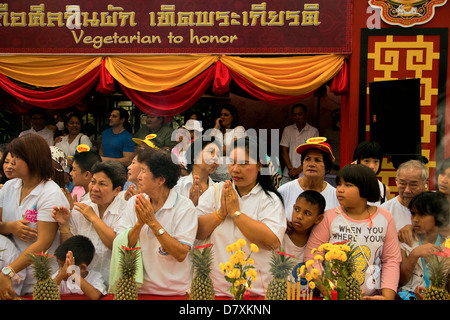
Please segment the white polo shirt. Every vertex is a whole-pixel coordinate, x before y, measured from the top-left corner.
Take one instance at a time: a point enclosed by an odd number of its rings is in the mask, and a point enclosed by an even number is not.
[[[108,286],[110,264],[112,250],[107,247],[102,241],[100,237],[91,222],[89,222],[78,210],[74,209],[71,211],[70,224],[71,231],[73,235],[82,235],[88,237],[92,242],[95,248],[95,254],[93,259],[88,268],[100,273]],[[106,225],[115,231],[121,217],[124,213],[126,209],[127,203],[123,198],[116,196],[113,201],[106,210],[103,215],[102,220]],[[82,202],[92,207],[97,216],[99,216],[98,206],[89,199],[91,198],[86,198]]]
[[[0,192],[0,206],[2,209],[2,221],[7,222],[25,219],[31,222],[26,226],[37,229],[37,221],[56,222],[52,217],[52,211],[54,206],[62,206],[69,207],[68,201],[58,185],[52,180],[42,182],[37,186],[20,202],[20,196],[22,185],[22,179],[16,178],[6,182]],[[27,269],[27,275],[24,283],[22,293],[28,293],[32,291],[32,287],[35,281],[32,270],[31,264]],[[32,242],[26,242],[19,239],[12,235],[12,239],[21,254]],[[60,243],[60,235],[58,230],[53,242],[47,252],[52,255]],[[57,264],[55,259],[52,260],[52,269],[56,271]]]
[[[271,198],[266,194],[258,183],[247,195],[239,198],[240,211],[253,219],[264,223],[278,238],[281,244],[283,239],[286,228],[286,218],[284,214],[284,209],[281,201],[276,194],[270,192]],[[211,277],[214,284],[216,295],[221,296],[231,296],[227,290],[231,284],[225,280],[218,264],[228,262],[231,254],[226,252],[226,247],[241,238],[246,240],[247,244],[243,249],[247,257],[250,252],[250,241],[246,238],[235,224],[232,218],[227,216],[223,222],[215,228],[210,237],[210,241],[213,245],[213,253],[214,251]],[[272,251],[260,247],[258,253],[252,253],[252,258],[256,261],[254,265],[258,273],[256,282],[252,282],[251,294],[261,296],[265,294],[261,282],[261,276],[266,290],[272,277],[269,264]],[[203,215],[212,213],[220,207],[220,202],[216,208],[215,199],[214,188],[209,188],[202,198],[201,198],[197,207],[197,215]],[[220,184],[220,193],[222,192],[224,183]]]
[[[411,219],[411,213],[409,209],[400,203],[399,198],[397,195],[396,197],[380,205],[380,207],[387,209],[391,214],[393,216],[397,231],[398,231],[408,224],[412,224]]]
[[[138,293],[160,295],[183,295],[189,290],[192,278],[192,265],[188,255],[184,261],[179,262],[162,247],[157,237],[149,227],[146,225],[142,227],[139,237],[142,254],[144,273],[143,283]],[[194,206],[191,200],[179,194],[172,188],[162,208],[155,213],[156,218],[168,234],[180,242],[191,247],[194,243],[197,231],[198,221]],[[118,228],[119,233],[134,226],[137,221],[134,205],[135,207],[136,195],[128,200],[127,210],[120,220]]]
[[[296,152],[296,148],[300,145],[305,143],[310,138],[319,136],[319,132],[318,129],[306,123],[304,128],[300,132],[295,123],[285,127],[283,131],[280,143],[280,146],[289,147],[289,158],[293,167],[295,168],[301,165],[301,155]],[[285,167],[283,172],[284,182],[291,180],[288,174],[288,169],[289,168]]]

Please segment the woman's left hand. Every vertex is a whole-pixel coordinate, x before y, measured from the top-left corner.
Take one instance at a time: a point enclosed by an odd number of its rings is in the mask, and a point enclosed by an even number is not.
[[[98,217],[94,210],[88,205],[84,203],[76,202],[74,204],[74,209],[78,211],[83,214],[83,215],[88,221],[92,222],[93,220],[94,219]]]

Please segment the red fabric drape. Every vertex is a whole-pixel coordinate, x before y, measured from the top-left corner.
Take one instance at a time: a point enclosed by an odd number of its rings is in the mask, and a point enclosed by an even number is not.
[[[190,107],[202,96],[209,86],[215,75],[216,65],[213,65],[192,80],[180,86],[154,93],[144,92],[130,89],[120,84],[124,92],[134,103],[137,107],[145,113],[157,116],[172,116],[180,113],[186,110]]]
[[[349,78],[347,60],[344,60],[344,62],[338,74],[332,79],[330,87],[330,92],[334,93],[336,95],[344,95],[348,93],[348,76]]]
[[[87,74],[67,85],[46,91],[41,91],[26,89],[16,84],[4,75],[0,73],[0,87],[6,92],[19,100],[29,104],[47,109],[62,109],[70,107],[81,101],[91,90],[97,83],[99,78],[100,68],[98,67]]]

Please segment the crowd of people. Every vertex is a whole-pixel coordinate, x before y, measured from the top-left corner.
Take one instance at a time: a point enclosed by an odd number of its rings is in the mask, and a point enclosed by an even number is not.
[[[355,150],[352,163],[342,165],[333,182],[326,179],[337,160],[325,137],[320,137],[317,129],[306,123],[306,106],[294,105],[291,110],[294,123],[283,131],[280,142],[284,171],[277,167],[277,159],[267,153],[266,142],[239,125],[237,110],[233,105],[224,105],[212,129],[206,131],[194,116],[176,132],[164,123],[164,117],[147,116],[146,126],[133,135],[128,128],[128,113],[122,109],[114,109],[109,116],[109,128],[102,132],[100,146],[96,151],[88,136],[82,133],[83,118],[75,113],[65,118],[61,136],[55,136],[45,129],[42,112],[31,113],[32,128],[11,141],[2,152],[0,204],[0,300],[33,294],[34,278],[29,254],[45,252],[56,256],[52,263],[53,276],[62,294],[83,294],[94,300],[113,292],[120,271],[118,251],[122,246],[141,249],[141,267],[136,277],[140,293],[167,296],[185,295],[189,290],[194,270],[188,253],[200,244],[212,244],[214,252],[211,275],[216,295],[230,297],[229,286],[218,264],[229,259],[228,246],[240,238],[259,247],[251,256],[260,279],[249,290],[251,295],[263,296],[271,279],[270,261],[273,250],[282,250],[298,260],[297,268],[306,261],[314,258],[314,249],[325,243],[349,241],[358,246],[363,257],[353,275],[360,283],[365,299],[421,299],[429,281],[425,263],[432,252],[442,251],[449,236],[450,158],[438,164],[437,190],[428,190],[428,168],[421,160],[410,159],[398,166],[396,180],[398,195],[393,197],[389,188],[378,179],[384,155],[380,144],[364,140]],[[83,285],[67,281],[71,264],[79,267]]]

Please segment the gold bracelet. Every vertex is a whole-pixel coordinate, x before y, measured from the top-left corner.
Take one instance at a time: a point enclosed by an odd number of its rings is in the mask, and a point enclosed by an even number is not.
[[[219,215],[217,209],[214,213],[214,216],[218,221],[223,222],[225,218],[223,218]]]

